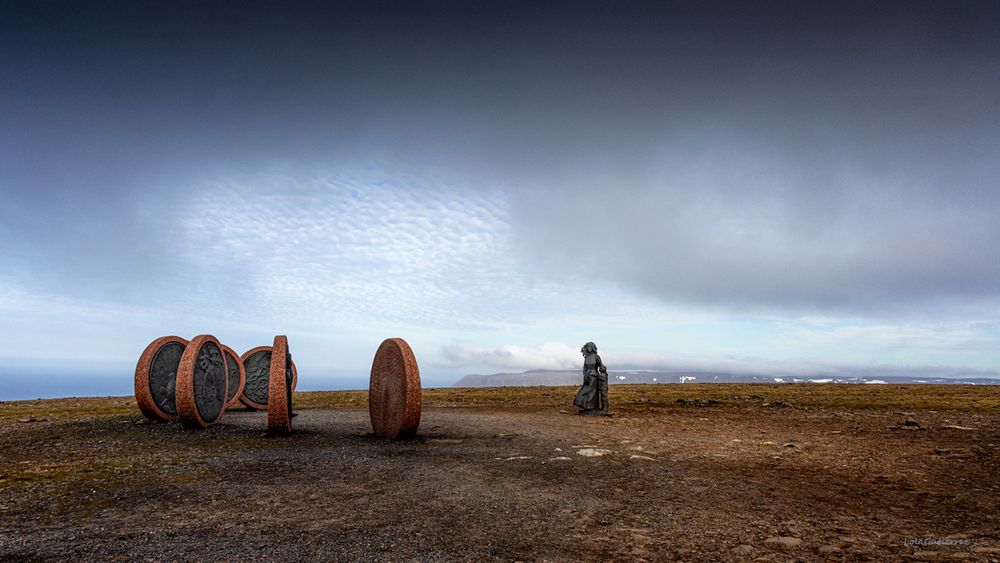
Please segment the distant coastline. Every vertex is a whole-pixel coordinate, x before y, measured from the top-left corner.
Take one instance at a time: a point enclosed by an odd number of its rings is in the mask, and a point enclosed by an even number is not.
[[[955,376],[949,377],[936,376],[874,375],[829,375],[803,376],[719,373],[711,372],[687,371],[626,370],[622,371],[609,371],[609,384],[669,384],[692,383],[794,383],[875,384],[955,384],[978,385],[1000,385],[1000,378]],[[551,386],[578,385],[581,381],[580,370],[529,370],[519,373],[497,373],[485,375],[473,374],[462,377],[453,387]]]

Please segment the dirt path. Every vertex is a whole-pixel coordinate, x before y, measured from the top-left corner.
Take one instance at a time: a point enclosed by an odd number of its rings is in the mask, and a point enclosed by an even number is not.
[[[870,409],[788,408],[721,404],[703,407],[679,405],[650,412],[623,413],[613,418],[592,418],[545,411],[425,409],[418,440],[393,443],[369,436],[366,410],[304,409],[294,421],[296,433],[288,439],[264,438],[265,413],[228,412],[222,424],[198,433],[172,424],[137,424],[135,414],[0,423],[0,559],[81,559],[508,560],[815,560],[1000,560],[1000,415],[980,412],[920,411],[912,416],[926,430],[906,429],[905,415]],[[955,545],[908,545],[908,540],[944,540]],[[786,538],[791,547],[764,541],[780,535]]]

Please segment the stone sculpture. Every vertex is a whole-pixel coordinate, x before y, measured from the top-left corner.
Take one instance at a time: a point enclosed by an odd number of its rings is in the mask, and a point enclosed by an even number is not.
[[[266,410],[268,403],[268,393],[270,382],[271,346],[259,346],[244,353],[241,358],[245,371],[245,383],[244,388],[238,400],[249,408],[257,410]],[[293,360],[291,364],[292,377],[291,390],[295,391],[297,384],[297,368]]]
[[[374,434],[381,437],[392,439],[411,437],[416,434],[421,414],[421,388],[418,365],[410,347],[402,338],[390,338],[382,342],[375,355],[371,371],[369,395],[369,412]]]
[[[249,408],[259,410],[267,410],[268,396],[268,391],[270,376],[271,346],[260,346],[247,351],[241,357],[245,370],[245,384],[239,400]]]
[[[176,375],[181,358],[189,341],[176,336],[164,336],[155,340],[146,347],[139,359],[135,373],[135,396],[140,410],[146,418],[155,421],[178,421],[176,406]]]
[[[271,359],[269,367],[269,382],[267,402],[268,416],[268,435],[286,435],[291,433],[292,403],[292,384],[294,371],[286,336],[280,335],[275,337],[271,349]]]
[[[228,382],[228,376],[225,356],[220,343],[213,335],[201,335],[194,338],[185,349],[179,363],[176,384],[176,406],[178,415],[183,425],[190,428],[203,428],[219,420],[225,410]]]
[[[188,428],[203,428],[220,420],[225,410],[242,401],[250,409],[268,410],[268,430],[270,434],[281,435],[291,433],[292,395],[297,383],[297,368],[291,358],[286,336],[276,336],[273,345],[254,348],[240,356],[231,348],[220,343],[213,335],[200,335],[190,342],[177,336],[164,336],[153,341],[145,348],[138,361],[135,373],[135,394],[137,403],[144,416],[155,421],[180,421]]]
[[[222,349],[225,355],[227,368],[227,396],[225,408],[228,409],[234,406],[238,403],[244,387],[246,379],[246,372],[241,357],[230,347],[222,345]]]

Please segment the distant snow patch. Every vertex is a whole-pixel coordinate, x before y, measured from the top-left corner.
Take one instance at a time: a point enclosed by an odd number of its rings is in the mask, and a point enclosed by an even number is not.
[[[784,380],[781,378],[776,377],[772,379],[775,381],[773,382],[780,383],[784,383]]]
[[[680,383],[684,383],[687,381],[692,381],[696,380],[696,376],[681,376],[679,377],[679,381]]]
[[[874,379],[875,380],[869,380],[864,382],[864,384],[887,384],[887,382],[886,381]]]
[[[826,378],[822,379],[810,379],[809,381],[813,383],[829,383],[833,381],[834,380],[829,378]]]
[[[626,378],[626,376],[622,376],[620,375],[616,377],[618,378],[616,379],[621,380],[625,380]]]

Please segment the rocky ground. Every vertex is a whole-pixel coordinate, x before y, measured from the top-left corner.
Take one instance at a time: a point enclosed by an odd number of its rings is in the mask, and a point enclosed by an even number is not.
[[[395,443],[370,436],[363,392],[298,394],[294,436],[268,439],[264,412],[231,411],[220,424],[203,431],[188,431],[175,424],[145,424],[131,399],[115,398],[0,403],[0,560],[89,559],[116,560],[578,560],[793,561],[1000,560],[1000,387],[780,385],[654,385],[612,387],[613,418],[580,417],[569,407],[573,388],[427,390],[419,438]]]

